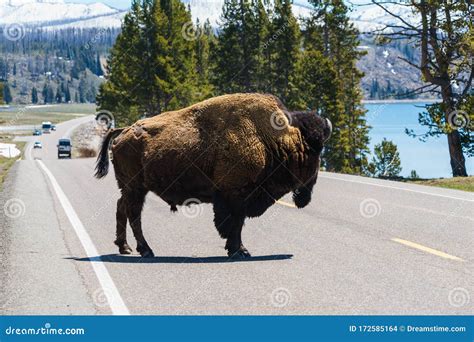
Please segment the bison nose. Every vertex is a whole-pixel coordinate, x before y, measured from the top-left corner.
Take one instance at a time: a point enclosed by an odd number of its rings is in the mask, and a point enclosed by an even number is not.
[[[326,123],[326,127],[324,129],[324,141],[327,141],[331,135],[332,131],[332,125],[331,121],[327,118],[325,118]]]

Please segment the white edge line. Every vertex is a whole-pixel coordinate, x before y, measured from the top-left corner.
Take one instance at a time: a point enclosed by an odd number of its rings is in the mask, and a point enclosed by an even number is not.
[[[433,193],[416,190],[393,186],[387,185],[378,184],[374,183],[361,181],[345,179],[337,177],[333,177],[324,175],[319,175],[320,178],[324,178],[343,181],[348,182],[363,184],[393,189],[400,190],[417,193],[434,196],[441,197],[458,200],[470,202],[474,202],[474,199],[469,199],[451,196]]]
[[[99,255],[97,250],[90,237],[70,202],[53,175],[41,160],[37,160],[38,164],[48,177],[59,200],[70,222],[86,253],[89,258],[95,258]],[[116,286],[102,261],[93,261],[91,264],[102,287],[103,292],[107,298],[110,307],[114,315],[130,315],[129,311],[120,295]]]

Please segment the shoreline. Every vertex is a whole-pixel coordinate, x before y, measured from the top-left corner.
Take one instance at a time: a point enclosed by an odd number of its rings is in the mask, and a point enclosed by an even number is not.
[[[439,99],[427,98],[425,99],[394,99],[374,100],[362,100],[361,103],[364,104],[401,104],[405,103],[409,104],[416,103],[434,103],[442,101]]]

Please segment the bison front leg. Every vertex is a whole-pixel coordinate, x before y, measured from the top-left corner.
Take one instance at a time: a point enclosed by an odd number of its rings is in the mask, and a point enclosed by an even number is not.
[[[225,248],[228,252],[228,256],[231,258],[236,259],[246,258],[251,256],[247,249],[246,249],[242,243],[241,234],[245,218],[245,214],[241,206],[231,201],[226,200],[220,195],[218,194],[214,196],[213,207],[215,216],[214,219],[215,225],[221,237],[227,239]]]
[[[134,236],[137,242],[137,251],[145,258],[154,257],[154,254],[152,250],[149,246],[144,237],[142,230],[141,219],[141,215],[146,194],[146,191],[135,191],[131,193],[127,193],[126,197],[127,209],[127,215],[134,234]]]
[[[237,216],[231,216],[229,222],[229,226],[230,230],[225,247],[228,252],[228,256],[233,259],[238,259],[247,258],[251,256],[248,250],[244,246],[242,242],[241,235],[242,229],[244,222],[245,217]]]

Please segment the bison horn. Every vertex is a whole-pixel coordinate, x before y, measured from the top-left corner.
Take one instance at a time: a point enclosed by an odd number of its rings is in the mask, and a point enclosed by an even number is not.
[[[332,131],[332,125],[331,121],[327,118],[325,118],[326,123],[326,127],[324,129],[324,141],[327,141],[331,135]]]

